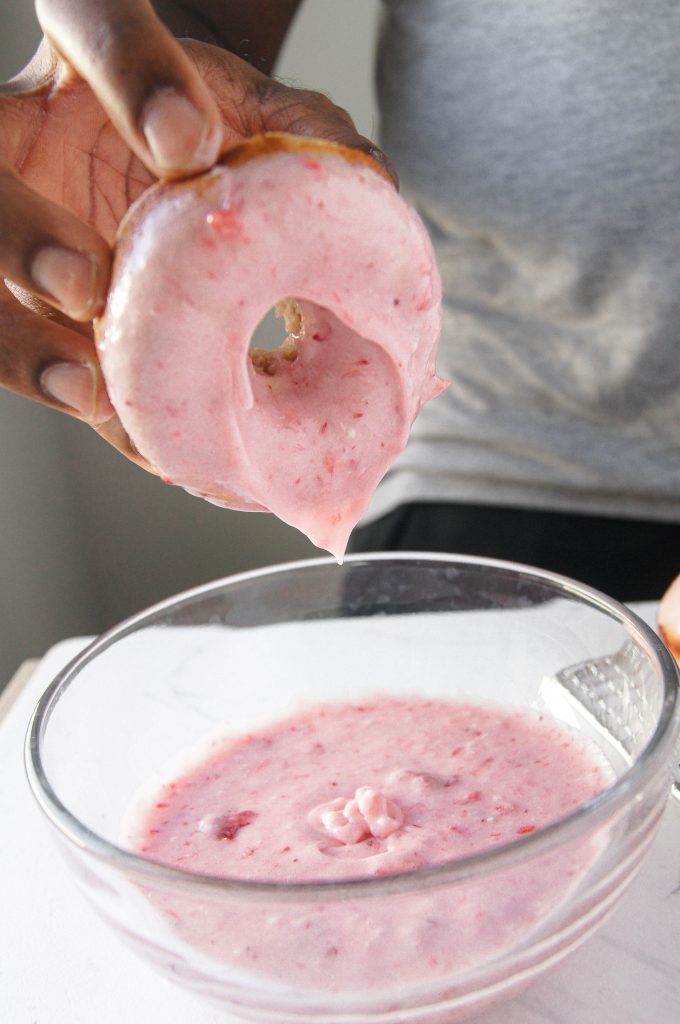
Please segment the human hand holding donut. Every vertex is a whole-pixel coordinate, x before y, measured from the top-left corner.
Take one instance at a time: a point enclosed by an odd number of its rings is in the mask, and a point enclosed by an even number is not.
[[[380,155],[369,141],[358,135],[348,115],[322,95],[281,85],[230,52],[195,42],[178,43],[143,0],[38,0],[37,11],[47,37],[28,69],[0,89],[0,277],[8,281],[0,286],[0,385],[83,419],[127,455],[145,464],[131,448],[108,400],[92,338],[91,320],[103,309],[109,280],[112,243],[119,223],[131,202],[157,177],[180,177],[211,166],[219,153],[262,129],[285,131],[330,139]],[[298,4],[281,3],[292,12]]]

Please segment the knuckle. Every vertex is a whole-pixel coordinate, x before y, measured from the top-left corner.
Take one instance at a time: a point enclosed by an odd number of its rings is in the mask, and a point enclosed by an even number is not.
[[[322,134],[327,137],[344,138],[348,131],[354,131],[353,121],[348,113],[321,94],[305,90],[288,89],[276,97],[276,103],[267,110],[265,117],[268,127],[289,131],[294,134]]]
[[[279,103],[285,95],[293,90],[272,78],[262,75],[258,75],[253,78],[250,86],[253,99],[259,104],[265,107]]]
[[[300,95],[300,101],[305,103],[308,107],[319,115],[335,119],[349,125],[353,124],[350,114],[343,108],[334,103],[332,99],[322,92],[309,90],[297,90]]]
[[[354,121],[350,114],[346,109],[332,103],[332,109],[334,116],[348,128],[354,128]]]
[[[269,113],[274,114],[299,110],[301,115],[321,117],[339,120],[352,125],[352,120],[347,111],[336,105],[326,94],[313,90],[289,86],[273,79],[265,79],[256,83],[258,101],[264,106],[270,108]]]

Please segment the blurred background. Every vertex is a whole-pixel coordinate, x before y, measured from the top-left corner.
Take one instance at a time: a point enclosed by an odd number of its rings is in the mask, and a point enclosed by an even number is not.
[[[224,575],[318,553],[303,536],[268,515],[219,510],[155,479],[127,461],[80,423],[0,389],[0,689],[24,659],[41,655],[63,637],[98,633],[128,615],[175,592]],[[372,76],[372,59],[379,13],[379,0],[306,0],[287,40],[275,73],[291,83],[322,90],[351,112],[362,133],[375,138],[377,125]],[[0,81],[12,77],[25,65],[41,37],[30,0],[2,0],[0,7]]]

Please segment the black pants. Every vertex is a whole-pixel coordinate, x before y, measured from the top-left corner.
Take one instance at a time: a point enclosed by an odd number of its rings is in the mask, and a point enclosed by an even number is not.
[[[680,524],[498,507],[436,503],[415,503],[402,506],[373,523],[354,531],[348,550],[355,552],[403,550],[459,553],[498,558],[532,565],[566,575],[592,586],[621,601],[658,600],[680,570]]]

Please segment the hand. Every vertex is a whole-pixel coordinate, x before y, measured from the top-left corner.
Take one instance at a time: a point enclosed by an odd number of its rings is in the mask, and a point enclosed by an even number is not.
[[[320,94],[282,86],[225,50],[193,42],[177,43],[157,19],[146,0],[42,0],[37,8],[48,37],[27,69],[18,78],[0,88],[0,276],[8,280],[0,289],[0,385],[84,419],[130,458],[146,464],[130,446],[106,395],[92,338],[91,320],[103,310],[110,271],[111,249],[118,224],[131,202],[157,177],[180,176],[209,167],[220,153],[257,131],[277,130],[324,137],[380,155],[370,141],[358,135],[349,116]]]

